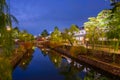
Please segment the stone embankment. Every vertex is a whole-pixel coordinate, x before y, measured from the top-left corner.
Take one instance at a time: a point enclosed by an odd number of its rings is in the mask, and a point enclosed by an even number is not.
[[[12,67],[14,68],[17,64],[23,57],[27,51],[28,50],[25,50],[21,51],[17,51],[17,54],[16,54],[10,58],[10,62]]]
[[[87,64],[97,68],[104,71],[114,75],[117,76],[119,76],[120,78],[120,66],[115,65],[111,63],[107,63],[99,60],[86,55],[80,55],[76,57],[71,56],[70,53],[70,52],[60,48],[51,48],[51,49],[56,51],[69,57],[81,62],[83,62]],[[50,48],[50,47],[49,46],[49,48]]]
[[[25,43],[23,44],[25,45],[20,45],[20,47],[16,49],[15,48],[14,54],[15,55],[11,56],[9,61],[10,61],[12,67],[14,68],[19,62],[28,51],[32,49],[33,44],[28,42],[27,42]]]
[[[79,55],[78,58],[79,60],[91,65],[96,67],[107,72],[117,76],[120,76],[120,66],[116,66],[116,65],[104,62],[90,57],[82,55]]]

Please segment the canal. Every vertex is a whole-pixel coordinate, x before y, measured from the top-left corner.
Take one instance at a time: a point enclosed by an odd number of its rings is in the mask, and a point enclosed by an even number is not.
[[[109,77],[110,76],[106,76],[103,74],[101,74],[93,69],[93,68],[88,67],[77,62],[69,58],[54,51],[47,49],[42,48],[44,49],[42,49],[36,48],[34,52],[30,53],[29,53],[23,57],[23,58],[15,68],[12,73],[12,79],[15,80],[114,80]]]

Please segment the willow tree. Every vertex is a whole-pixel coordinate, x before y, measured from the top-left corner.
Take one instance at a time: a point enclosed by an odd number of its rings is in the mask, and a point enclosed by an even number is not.
[[[16,27],[12,29],[12,36],[14,39],[18,39],[19,37],[19,35],[20,31],[18,27]]]
[[[97,16],[98,17],[93,17],[87,18],[90,20],[88,22],[84,23],[85,28],[87,32],[87,33],[86,37],[89,38],[90,44],[91,42],[93,49],[94,47],[94,45],[100,43],[98,42],[102,42],[102,45],[104,45],[104,41],[105,41],[107,37],[106,38],[106,33],[108,30],[107,29],[109,25],[107,24],[111,21],[107,19],[109,18],[108,17],[112,16],[111,15],[111,10],[104,10],[100,12]]]
[[[73,45],[74,39],[72,35],[69,34],[69,30],[66,28],[65,28],[63,33],[62,31],[62,36],[63,42],[64,42],[71,45],[72,47]]]
[[[69,29],[70,34],[73,35],[74,35],[74,33],[79,31],[79,27],[76,25],[74,24],[73,23]]]
[[[77,25],[73,24],[72,24],[68,30],[68,36],[69,34],[68,40],[70,43],[72,47],[75,41],[76,42],[75,36],[74,38],[75,33],[79,32],[79,27]]]
[[[7,56],[10,55],[13,48],[13,41],[12,36],[12,32],[11,27],[12,29],[12,23],[13,21],[18,22],[17,20],[14,16],[10,14],[10,10],[8,9],[10,9],[6,1],[7,0],[0,0],[0,45],[2,45],[2,48],[6,56],[7,54]]]
[[[99,34],[99,29],[98,31],[99,27],[98,29],[98,23],[99,23],[97,19],[95,18],[97,17],[92,17],[88,18],[89,20],[89,21],[84,23],[84,25],[86,32],[87,32],[86,37],[87,38],[89,39],[89,43],[92,44],[92,49],[94,49],[95,45],[97,42],[100,35]]]
[[[113,41],[113,47],[115,51],[117,51],[119,47],[120,43],[120,2],[118,1],[117,1],[113,3],[113,6],[110,18],[107,19],[110,19],[108,30],[108,31],[107,35],[109,39]]]
[[[99,40],[102,41],[102,45],[104,45],[104,42],[107,41],[107,37],[106,32],[107,34],[108,29],[107,29],[109,25],[107,24],[111,21],[108,19],[111,15],[111,10],[103,10],[96,16],[98,17],[96,17],[98,21],[98,25],[100,38]]]
[[[63,33],[62,34],[63,41],[67,42],[68,43],[72,46],[74,45],[74,43],[76,40],[74,36],[76,32],[80,31],[79,30],[78,26],[74,24],[72,24],[69,29],[65,28]]]

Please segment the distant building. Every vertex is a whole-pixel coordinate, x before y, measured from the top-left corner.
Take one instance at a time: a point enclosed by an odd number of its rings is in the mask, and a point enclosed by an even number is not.
[[[86,31],[85,32],[84,27],[80,27],[78,32],[75,32],[74,36],[77,41],[77,44],[84,44],[85,43],[85,39]]]

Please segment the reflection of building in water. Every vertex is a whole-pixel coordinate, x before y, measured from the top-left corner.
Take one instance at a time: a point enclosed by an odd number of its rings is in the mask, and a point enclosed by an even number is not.
[[[48,55],[48,56],[53,63],[55,67],[59,70],[59,74],[64,76],[64,80],[100,80],[98,79],[102,76],[101,75],[93,70],[89,69],[91,68],[86,67],[83,65],[82,65],[74,60],[75,59],[72,59],[64,55],[62,55],[52,50],[50,50],[47,55]]]
[[[66,57],[67,56],[62,56],[62,59],[61,64],[59,70],[60,70],[60,74],[61,74],[65,76],[65,80],[82,80],[85,78],[83,77],[81,76],[85,73],[83,71],[81,74],[81,72],[84,68],[85,67],[81,65],[70,58]]]
[[[76,62],[77,61],[72,61],[72,59],[67,57],[67,56],[62,55],[62,57],[66,59],[69,64],[71,64],[72,63],[75,67],[80,68],[82,65]]]
[[[106,80],[110,80],[108,79],[107,78],[103,76],[99,73],[95,71],[94,70],[87,67],[85,67],[79,63],[70,58],[69,58],[66,56],[62,55],[62,59],[59,69],[60,70],[60,74],[64,75],[65,76],[65,80],[103,80],[104,77],[105,79]]]
[[[70,65],[67,60],[66,58],[63,58],[60,65],[60,69],[61,71],[65,71],[65,72],[70,70]]]
[[[67,57],[63,55],[61,55],[63,59],[64,57],[70,65],[71,61],[72,63],[72,59]]]

